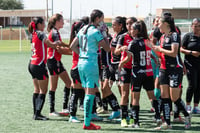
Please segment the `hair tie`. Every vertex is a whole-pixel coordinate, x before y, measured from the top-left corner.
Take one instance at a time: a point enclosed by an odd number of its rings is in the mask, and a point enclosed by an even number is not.
[[[36,28],[35,21],[34,23],[32,20],[31,25],[34,31],[35,30],[36,32]]]

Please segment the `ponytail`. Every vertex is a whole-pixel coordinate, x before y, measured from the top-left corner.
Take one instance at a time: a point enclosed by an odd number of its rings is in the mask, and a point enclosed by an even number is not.
[[[43,23],[44,19],[40,17],[33,18],[33,20],[28,26],[28,30],[30,34],[31,32],[31,34],[37,30],[38,29],[37,25],[40,23],[41,25]]]

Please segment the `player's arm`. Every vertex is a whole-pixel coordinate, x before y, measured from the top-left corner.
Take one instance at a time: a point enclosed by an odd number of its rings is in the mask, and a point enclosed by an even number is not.
[[[47,47],[52,47],[50,48],[56,49],[57,45],[60,45],[60,42],[59,41],[53,42],[52,43],[49,39],[45,38],[44,41],[45,44],[47,44]]]
[[[70,48],[66,47],[61,47],[59,46],[55,49],[61,54],[68,55],[72,55],[72,50]]]
[[[125,64],[130,61],[132,55],[131,52],[127,51],[127,56],[121,61],[120,61],[119,65],[119,69],[123,68],[124,64]]]
[[[79,41],[78,37],[75,37],[70,46],[71,50],[77,53],[78,54],[79,54],[79,50],[78,45],[79,47]]]
[[[102,39],[99,43],[99,44],[106,52],[110,52],[110,48],[109,43],[107,39],[108,38],[106,38]]]

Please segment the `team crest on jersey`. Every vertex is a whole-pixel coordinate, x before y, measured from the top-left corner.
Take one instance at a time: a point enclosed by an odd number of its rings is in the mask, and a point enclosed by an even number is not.
[[[132,41],[130,40],[125,41],[128,43],[129,43]]]
[[[167,37],[165,40],[166,43],[169,43],[170,39],[170,38]]]

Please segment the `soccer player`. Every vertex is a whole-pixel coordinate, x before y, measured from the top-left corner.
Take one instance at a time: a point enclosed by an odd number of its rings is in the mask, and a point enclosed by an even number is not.
[[[121,104],[120,102],[121,108],[121,126],[123,127],[127,127],[128,125],[126,119],[128,116],[128,108],[129,94],[129,90],[131,79],[132,60],[132,58],[131,57],[130,61],[125,64],[124,64],[123,68],[119,71],[119,78],[121,89]],[[120,55],[121,53],[121,61],[126,58],[127,54],[127,52],[125,51],[123,51],[124,45],[126,49],[128,46],[133,39],[133,37],[131,35],[131,25],[138,20],[134,17],[129,17],[124,23],[125,28],[128,30],[127,32],[121,35],[117,43],[117,45],[115,51],[114,50],[115,55]]]
[[[34,114],[33,119],[36,120],[47,120],[49,119],[41,114],[41,113],[43,106],[45,102],[45,97],[47,92],[48,84],[48,75],[46,67],[47,59],[47,47],[50,47],[54,49],[56,48],[57,44],[60,44],[57,42],[52,43],[49,39],[48,39],[43,31],[44,31],[45,25],[44,19],[40,17],[37,17],[33,19],[33,20],[29,25],[29,31],[32,35],[31,41],[32,45],[32,54],[28,68],[30,73],[32,76],[34,86],[33,101],[33,110]]]
[[[83,129],[92,130],[99,130],[101,127],[94,124],[90,122],[91,120],[91,114],[93,105],[94,97],[95,99],[95,94],[98,90],[99,83],[98,82],[99,78],[98,61],[98,55],[97,53],[98,49],[98,45],[99,45],[105,49],[106,51],[110,51],[110,48],[106,38],[104,40],[104,37],[101,32],[97,29],[97,26],[101,26],[103,22],[104,18],[104,15],[102,11],[96,9],[94,10],[93,10],[90,16],[91,20],[89,24],[83,27],[79,32],[77,36],[73,41],[70,47],[74,51],[78,54],[79,54],[78,69],[81,80],[82,85],[85,89],[84,108],[84,120]]]
[[[161,33],[163,33],[161,42],[160,46],[153,46],[153,50],[161,52],[160,53],[161,62],[159,78],[161,93],[162,102],[164,118],[165,122],[161,126],[156,128],[157,130],[166,129],[172,128],[170,122],[170,100],[175,103],[178,109],[183,112],[183,113],[185,117],[185,129],[186,129],[190,128],[191,124],[190,119],[191,119],[187,111],[186,111],[184,103],[180,97],[180,93],[181,89],[179,87],[182,81],[183,73],[183,65],[181,61],[180,52],[179,47],[180,49],[180,37],[176,31],[175,25],[174,23],[174,19],[171,15],[167,14],[163,14],[159,21],[159,28]]]
[[[199,71],[200,63],[200,41],[200,19],[196,18],[194,18],[191,25],[192,29],[192,32],[187,33],[184,37],[182,41],[182,43],[181,52],[185,54],[184,64],[185,64],[187,70],[187,74],[188,86],[186,96],[186,108],[188,112],[196,113],[200,114],[200,110],[198,106],[199,102],[200,92],[200,69]],[[193,110],[191,106],[192,96],[194,100],[194,105]]]
[[[80,75],[79,77],[78,68],[78,63],[79,55],[77,53],[73,52],[72,65],[71,72],[70,72],[72,80],[72,93],[70,99],[69,107],[70,115],[69,122],[77,123],[81,121],[76,117],[77,108],[77,104],[79,98],[80,100],[80,108],[83,108],[83,103],[85,92],[81,84]],[[69,44],[70,46],[73,40],[77,35],[79,31],[81,28],[89,23],[89,17],[83,17],[81,20],[76,22],[72,25],[70,39]]]
[[[104,103],[108,103],[111,106],[112,110],[112,112],[110,116],[107,118],[110,120],[120,117],[120,107],[118,103],[117,99],[115,95],[112,91],[111,88],[114,81],[116,81],[119,91],[120,92],[121,92],[120,87],[118,83],[119,74],[118,71],[118,66],[120,59],[121,55],[115,55],[114,52],[120,35],[126,32],[127,31],[125,23],[125,18],[118,16],[112,20],[112,26],[113,30],[115,33],[112,39],[110,44],[111,46],[111,64],[107,57],[107,65],[103,67],[103,77],[104,81],[102,91],[102,99],[103,105],[107,105]],[[109,57],[109,55],[106,56]],[[110,54],[109,52],[108,54]]]
[[[148,45],[149,41],[148,40],[147,30],[144,21],[138,21],[134,23],[133,23],[131,27],[131,34],[133,38],[134,36],[133,42],[132,40],[127,48],[127,46],[123,46],[123,51],[127,51],[127,56],[120,62],[119,67],[119,68],[123,68],[124,66],[131,58],[132,56],[133,60],[131,82],[131,88],[133,97],[132,102],[131,115],[131,119],[134,119],[134,123],[132,125],[133,128],[137,128],[140,126],[139,123],[139,114],[140,106],[139,102],[140,96],[141,87],[143,86],[143,87],[147,92],[149,98],[153,100],[153,104],[155,109],[155,119],[157,120],[158,124],[161,123],[159,110],[158,107],[158,101],[157,101],[155,96],[154,95],[154,89],[153,72],[151,62],[151,49]]]
[[[60,116],[60,113],[57,113],[55,110],[55,93],[57,86],[59,77],[62,79],[65,84],[64,91],[64,97],[63,108],[61,114],[66,116],[69,115],[68,106],[68,102],[70,91],[71,81],[68,74],[61,61],[61,57],[62,55],[55,49],[49,48],[48,51],[48,58],[47,63],[48,69],[50,73],[50,86],[49,95],[50,111],[49,115],[52,116]],[[63,28],[64,23],[63,16],[60,14],[54,14],[49,20],[47,29],[49,33],[49,34],[48,38],[53,42],[57,41],[61,41],[62,42],[59,31],[60,28]],[[61,48],[63,47],[59,47],[59,49]]]

